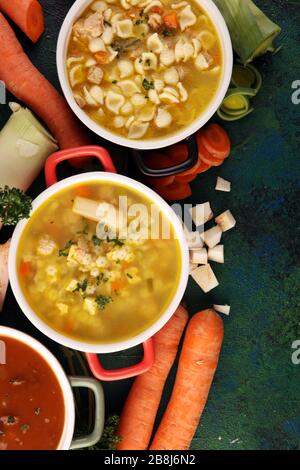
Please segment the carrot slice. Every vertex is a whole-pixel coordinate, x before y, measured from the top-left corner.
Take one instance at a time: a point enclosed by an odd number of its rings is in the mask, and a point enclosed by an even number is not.
[[[173,165],[182,163],[187,160],[188,156],[188,150],[187,145],[183,144],[177,144],[167,148],[166,151],[167,156],[171,159]]]
[[[84,197],[87,198],[91,197],[91,191],[89,187],[87,186],[78,186],[76,187],[74,192],[76,196]]]
[[[117,434],[122,438],[121,442],[117,445],[117,450],[146,450],[149,444],[155,419],[160,402],[164,386],[169,373],[176,356],[180,340],[182,334],[188,319],[188,315],[185,309],[181,306],[179,306],[169,321],[159,332],[155,334],[153,339],[154,343],[155,357],[154,363],[150,370],[136,378],[132,386],[121,414],[119,427]]]
[[[187,183],[191,182],[196,179],[198,172],[196,174],[192,174],[186,175],[179,174],[175,176],[175,181],[181,183]]]
[[[156,5],[152,7],[151,7],[149,11],[152,13],[162,14],[163,10],[162,8],[157,5]]]
[[[0,63],[0,80],[4,81],[8,90],[19,100],[23,102],[41,118],[47,125],[50,131],[58,141],[59,145],[61,149],[81,146],[90,144],[90,140],[85,131],[68,106],[65,100],[57,91],[34,66],[24,52],[13,31],[3,15],[0,12],[0,55],[2,59]]]
[[[217,366],[223,339],[223,322],[219,315],[213,310],[205,310],[194,315],[188,325],[179,362],[174,388],[168,405],[149,450],[188,450],[205,406]]]
[[[20,265],[20,270],[19,268],[20,273],[23,277],[27,277],[31,275],[32,271],[32,264],[29,262],[22,262]]]
[[[201,161],[201,165],[198,171],[198,175],[199,174],[206,171],[211,168],[211,165],[203,162],[204,161]]]
[[[196,136],[197,138],[198,150],[200,158],[203,163],[207,165],[214,166],[218,166],[222,164],[224,160],[215,158],[211,155],[204,144],[202,139],[202,135],[200,133]]]
[[[178,23],[177,16],[176,12],[170,12],[163,17],[164,24],[165,24],[167,28],[172,29],[177,29],[178,27]]]
[[[228,157],[230,153],[231,147],[229,136],[223,128],[217,124],[210,124],[199,132],[203,141],[203,143],[208,151],[212,156],[214,158],[224,159]]]
[[[171,201],[184,199],[190,196],[191,196],[192,192],[189,184],[187,183],[181,183],[174,181],[171,185],[167,186],[166,187],[157,189],[158,194],[165,199]]]
[[[35,43],[39,39],[41,35],[44,31],[44,20],[43,11],[41,6],[37,0],[0,0],[0,10],[8,16],[9,16],[14,23],[18,25],[21,30]]]
[[[94,57],[98,64],[103,65],[108,63],[109,57],[107,52],[105,51],[100,51],[96,53],[95,52]]]
[[[174,182],[175,178],[175,176],[167,176],[165,177],[149,177],[146,179],[149,185],[155,189],[158,189],[165,186],[168,186]]]

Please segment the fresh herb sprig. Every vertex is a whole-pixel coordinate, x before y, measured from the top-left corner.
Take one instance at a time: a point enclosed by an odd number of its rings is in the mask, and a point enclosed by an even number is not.
[[[72,240],[69,240],[62,249],[60,249],[58,254],[59,254],[60,258],[62,256],[66,257],[68,256],[70,247],[74,244],[76,243]]]
[[[0,221],[4,225],[10,226],[15,225],[21,220],[29,217],[32,206],[32,201],[31,197],[25,194],[24,192],[17,188],[10,188],[7,184],[4,188],[0,188]]]
[[[95,302],[96,302],[99,309],[101,310],[105,309],[106,305],[107,305],[113,301],[112,297],[105,295],[100,294],[95,298]]]

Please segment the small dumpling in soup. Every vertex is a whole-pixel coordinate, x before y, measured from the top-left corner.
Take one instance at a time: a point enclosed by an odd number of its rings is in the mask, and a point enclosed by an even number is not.
[[[145,330],[161,316],[171,301],[177,289],[181,270],[181,255],[178,242],[169,221],[158,209],[153,212],[153,205],[150,200],[126,186],[109,183],[90,183],[62,190],[44,203],[32,216],[28,222],[21,237],[17,258],[17,265],[21,287],[28,302],[35,313],[54,329],[62,334],[84,342],[99,343],[111,343],[128,339]],[[125,197],[128,210],[122,206]]]
[[[92,119],[113,132],[131,139],[156,138],[176,132],[188,126],[204,112],[214,97],[218,89],[222,72],[222,57],[219,39],[211,20],[195,1],[163,0],[121,0],[109,1],[100,0],[92,3],[73,26],[68,48],[66,64],[70,83],[76,102]]]

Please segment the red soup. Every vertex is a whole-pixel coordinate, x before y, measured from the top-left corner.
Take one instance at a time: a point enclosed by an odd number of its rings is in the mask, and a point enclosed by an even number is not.
[[[0,364],[0,450],[52,450],[57,448],[63,431],[65,411],[62,391],[56,377],[47,362],[29,346],[15,339],[0,336],[0,340],[4,342],[6,353],[6,364]]]

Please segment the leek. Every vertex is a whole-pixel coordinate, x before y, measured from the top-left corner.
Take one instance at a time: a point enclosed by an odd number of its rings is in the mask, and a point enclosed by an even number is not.
[[[234,50],[238,55],[242,63],[246,64],[250,62],[256,57],[269,51],[274,52],[273,40],[280,33],[281,29],[278,25],[273,22],[250,0],[213,0],[222,14],[229,30]]]
[[[228,90],[226,95],[217,113],[220,118],[227,121],[234,121],[243,118],[252,112],[254,108],[250,106],[250,99],[256,95],[260,89],[262,84],[262,78],[257,69],[253,66],[249,64],[245,66],[239,65],[234,65],[231,81],[231,86]]]
[[[44,127],[43,127],[29,110],[15,103],[11,103],[10,107],[13,113],[6,124],[0,132],[0,146],[1,150],[0,161],[0,188],[6,186],[26,191],[43,167],[45,161],[49,155],[58,149],[57,143]]]

